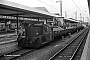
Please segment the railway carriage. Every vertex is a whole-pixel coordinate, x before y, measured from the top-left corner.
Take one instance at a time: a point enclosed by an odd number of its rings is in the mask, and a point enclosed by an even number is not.
[[[15,30],[17,27],[17,23],[11,23],[10,25],[10,29],[13,30]]]
[[[5,29],[5,23],[0,23],[0,31],[4,31]]]

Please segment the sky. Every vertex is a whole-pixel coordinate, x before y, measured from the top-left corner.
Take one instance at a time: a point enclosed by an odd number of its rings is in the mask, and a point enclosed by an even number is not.
[[[84,21],[87,21],[85,22],[90,21],[86,18],[89,17],[89,13],[87,0],[62,0],[62,16],[65,17],[65,10],[67,14],[67,18],[75,18],[75,13],[77,10],[77,19],[80,20],[80,14],[81,12],[81,16],[84,17]],[[60,1],[58,0],[7,0],[10,1],[24,5],[31,7],[44,7],[51,13],[59,13],[60,11],[60,3],[55,1]],[[75,3],[74,4],[74,2],[75,2]]]

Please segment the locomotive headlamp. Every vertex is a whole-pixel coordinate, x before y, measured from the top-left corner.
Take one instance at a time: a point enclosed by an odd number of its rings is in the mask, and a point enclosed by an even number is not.
[[[38,31],[36,34],[37,35],[39,35]]]
[[[36,38],[32,37],[34,38],[29,39],[30,43],[31,43],[35,42]]]
[[[54,32],[57,33],[57,31]]]

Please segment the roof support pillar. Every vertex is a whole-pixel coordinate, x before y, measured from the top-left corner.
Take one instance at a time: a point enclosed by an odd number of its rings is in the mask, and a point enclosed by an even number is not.
[[[4,19],[5,21],[5,33],[7,33],[7,20]],[[7,19],[7,17],[5,18]]]
[[[18,15],[16,16],[17,24],[17,36],[19,33],[18,29],[19,31],[19,23],[18,25],[19,22]]]
[[[38,20],[39,22],[39,18],[38,16]]]
[[[46,19],[45,23],[46,22],[45,24],[47,24],[47,18]]]
[[[54,26],[55,18],[54,16],[52,20],[53,20],[52,26]]]

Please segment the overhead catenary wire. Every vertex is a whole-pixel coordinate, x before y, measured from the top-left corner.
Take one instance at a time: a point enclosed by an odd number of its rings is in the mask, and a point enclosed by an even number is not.
[[[58,9],[44,2],[40,0],[37,0],[40,2],[44,4],[57,10],[58,10]]]
[[[78,2],[82,9],[82,7],[80,3],[79,0],[78,1]]]
[[[58,10],[58,9],[44,2],[40,0],[37,0],[40,2],[44,4],[57,10]],[[83,12],[81,10],[74,1],[75,0],[72,0],[73,2],[76,6],[81,12],[83,16],[84,16]]]
[[[73,2],[76,6],[81,12],[83,15],[84,17],[84,15],[81,10],[74,1],[75,0],[72,0]]]

